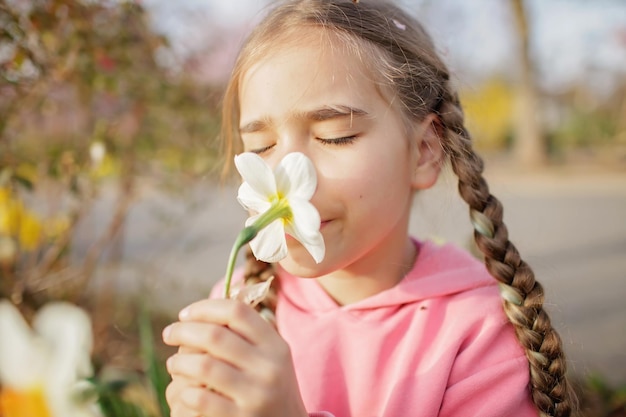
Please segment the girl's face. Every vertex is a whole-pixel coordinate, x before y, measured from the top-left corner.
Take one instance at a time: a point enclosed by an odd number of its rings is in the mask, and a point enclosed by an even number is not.
[[[288,238],[289,256],[279,264],[292,274],[304,277],[316,277],[344,272],[353,275],[366,274],[378,265],[404,261],[408,239],[407,234],[410,207],[414,190],[432,185],[434,180],[418,173],[422,159],[421,144],[425,132],[424,123],[411,125],[405,122],[397,104],[382,91],[359,59],[339,46],[333,48],[328,43],[328,38],[308,36],[304,39],[318,39],[297,46],[280,49],[253,65],[242,77],[239,96],[240,106],[240,130],[245,150],[258,153],[273,166],[287,153],[297,151],[306,154],[315,164],[318,174],[318,187],[311,201],[319,211],[322,221],[321,229],[326,245],[326,257],[319,266],[295,239]],[[317,28],[308,31],[321,33]]]

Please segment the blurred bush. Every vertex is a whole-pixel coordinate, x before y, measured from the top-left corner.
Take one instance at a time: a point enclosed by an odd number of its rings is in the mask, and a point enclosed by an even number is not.
[[[578,416],[583,417],[626,417],[626,384],[615,386],[609,383],[600,375],[590,375],[583,381],[579,383],[580,410]]]
[[[9,1],[0,4],[0,211],[0,253],[3,259],[0,281],[0,295],[35,309],[51,297],[63,297],[75,300],[81,294],[100,255],[122,227],[139,179],[149,179],[163,187],[180,188],[180,182],[201,177],[211,177],[218,160],[217,129],[218,91],[198,84],[183,74],[174,75],[156,59],[168,50],[168,40],[150,30],[145,11],[139,2],[101,2],[70,0],[47,0],[31,2]],[[68,248],[72,246],[72,231],[86,214],[103,186],[111,182],[120,194],[112,218],[103,235],[94,237],[93,244],[79,269],[66,270]],[[63,294],[47,291],[62,284]],[[64,272],[53,281],[50,274]]]
[[[544,134],[553,161],[567,160],[570,155],[585,154],[590,161],[597,160],[604,164],[608,156],[614,164],[623,165],[626,161],[626,124],[624,116],[626,112],[626,79],[609,96],[598,96],[587,85],[577,85],[568,90],[556,93],[544,90],[540,95],[541,106],[536,110],[542,122]],[[466,114],[468,126],[473,135],[478,148],[487,152],[497,152],[508,151],[512,145],[515,91],[515,85],[501,77],[492,76],[473,88],[465,88],[461,93],[461,100]]]
[[[95,360],[105,369],[114,362],[134,371],[144,369],[140,357],[139,338],[129,337],[129,332],[139,331],[133,318],[122,324],[112,313],[113,289],[105,287],[89,294],[88,287],[101,257],[123,233],[126,216],[143,180],[167,190],[181,190],[186,182],[214,176],[219,154],[217,140],[219,90],[198,84],[184,73],[174,74],[159,58],[168,55],[168,40],[150,29],[146,12],[140,2],[128,1],[49,0],[29,1],[8,0],[0,2],[0,298],[9,298],[28,318],[50,300],[66,300],[82,306],[92,313],[96,338]],[[115,190],[116,201],[106,222],[81,250],[84,255],[77,259],[71,257],[76,231],[105,188]]]

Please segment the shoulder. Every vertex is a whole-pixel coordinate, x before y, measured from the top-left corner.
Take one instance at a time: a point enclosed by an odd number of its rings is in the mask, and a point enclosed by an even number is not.
[[[414,280],[415,291],[427,292],[434,311],[441,316],[440,325],[447,330],[445,334],[452,337],[447,339],[449,343],[456,345],[457,359],[461,373],[471,372],[485,366],[514,358],[524,357],[524,353],[517,339],[513,326],[505,314],[497,280],[490,275],[483,263],[462,249],[450,244],[441,246],[426,242],[421,247],[422,253],[419,258],[423,265],[416,265],[417,274]]]
[[[529,374],[529,365],[523,348],[519,342],[512,324],[505,314],[497,280],[491,276],[480,260],[475,259],[458,248],[444,246],[439,253],[432,253],[433,258],[430,262],[437,265],[437,273],[442,282],[438,284],[446,289],[445,295],[435,300],[444,318],[441,323],[443,337],[454,356],[450,367],[444,404],[440,415],[480,415],[484,416],[511,415],[537,416],[528,390]]]
[[[419,253],[414,265],[402,285],[408,291],[420,294],[423,298],[457,298],[461,300],[467,299],[470,305],[472,299],[499,299],[496,280],[490,275],[482,261],[477,259],[467,251],[453,244],[440,245],[429,241],[417,242]]]

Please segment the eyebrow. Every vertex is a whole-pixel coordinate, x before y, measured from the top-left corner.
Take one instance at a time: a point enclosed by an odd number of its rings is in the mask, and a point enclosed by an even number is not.
[[[336,118],[349,117],[362,116],[366,116],[368,113],[364,110],[348,106],[340,105],[335,106],[328,106],[318,109],[304,113],[304,118],[307,119],[317,121],[323,121]]]
[[[367,116],[368,114],[365,110],[343,105],[336,105],[334,106],[325,106],[321,108],[297,114],[297,118],[319,122],[339,118],[350,117],[350,118]],[[255,120],[245,124],[239,128],[240,133],[253,133],[265,130],[270,124],[270,120],[264,117],[263,119]]]

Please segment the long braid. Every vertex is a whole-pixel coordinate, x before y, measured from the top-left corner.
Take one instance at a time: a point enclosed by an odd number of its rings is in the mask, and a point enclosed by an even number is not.
[[[249,247],[246,249],[246,259],[244,267],[244,283],[246,286],[264,282],[268,280],[276,275],[274,264],[264,262],[256,259]],[[267,296],[255,307],[263,317],[273,324],[276,324],[275,316],[277,301],[277,289],[278,285],[277,280],[273,280]]]
[[[547,313],[543,308],[544,291],[540,283],[536,281],[532,269],[521,257],[515,246],[509,241],[507,228],[503,222],[503,209],[500,201],[491,194],[483,174],[483,161],[473,150],[470,136],[464,125],[463,113],[457,95],[448,91],[437,112],[446,131],[443,140],[443,146],[449,156],[453,170],[458,178],[458,188],[461,196],[469,206],[476,244],[485,257],[485,264],[491,275],[499,281],[505,313],[513,324],[519,341],[525,349],[530,365],[530,383],[533,399],[542,416],[559,417],[570,416],[576,401],[566,378],[566,363],[560,337],[552,326]]]

